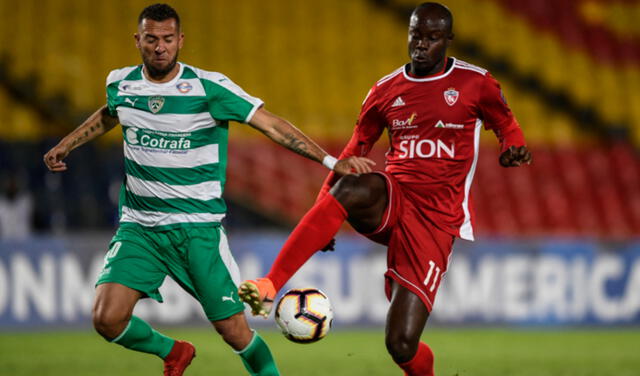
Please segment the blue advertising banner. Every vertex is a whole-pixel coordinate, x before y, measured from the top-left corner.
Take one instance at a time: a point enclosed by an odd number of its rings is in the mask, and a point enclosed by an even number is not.
[[[608,243],[580,240],[530,240],[524,241],[486,240],[472,243],[461,241],[455,243],[450,265],[437,296],[431,323],[446,325],[486,324],[524,326],[617,325],[640,325],[640,242]],[[93,234],[88,236],[42,237],[19,241],[0,241],[0,327],[16,329],[47,326],[90,326],[90,315],[95,281],[101,269],[110,234]],[[317,253],[289,282],[285,288],[312,286],[320,288],[330,297],[334,308],[336,326],[367,326],[384,324],[388,303],[385,296],[383,275],[386,269],[386,249],[356,234],[342,234],[337,239],[336,252]],[[255,278],[266,273],[286,238],[286,233],[231,233],[228,238],[243,278]],[[161,289],[165,301],[162,305],[145,298],[136,308],[136,314],[159,324],[191,324],[205,321],[198,303],[168,278]],[[274,325],[273,320],[251,319],[253,325]]]
[[[436,302],[437,310],[434,314],[438,320],[448,323],[487,323],[529,325],[620,325],[640,323],[640,242],[609,244],[586,241],[553,240],[549,241],[519,242],[487,241],[466,244],[456,248],[451,267]]]

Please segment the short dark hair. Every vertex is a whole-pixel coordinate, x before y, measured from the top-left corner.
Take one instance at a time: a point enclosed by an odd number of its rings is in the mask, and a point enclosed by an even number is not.
[[[425,10],[432,12],[447,22],[450,30],[450,32],[453,28],[453,16],[449,8],[442,4],[435,2],[426,2],[417,6],[412,13],[412,15],[424,9]]]
[[[178,13],[170,5],[162,3],[158,3],[148,6],[143,9],[138,18],[138,26],[142,23],[143,19],[149,19],[155,21],[162,21],[173,18],[176,22],[177,29],[180,30],[180,19]]]

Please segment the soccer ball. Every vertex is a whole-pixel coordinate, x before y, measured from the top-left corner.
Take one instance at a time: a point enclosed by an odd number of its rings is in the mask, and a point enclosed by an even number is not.
[[[278,325],[287,339],[297,343],[310,343],[315,342],[325,337],[331,327],[333,318],[333,311],[328,296],[321,291],[315,288],[303,288],[301,289],[292,289],[286,292],[281,298],[276,306],[275,315],[275,320]]]

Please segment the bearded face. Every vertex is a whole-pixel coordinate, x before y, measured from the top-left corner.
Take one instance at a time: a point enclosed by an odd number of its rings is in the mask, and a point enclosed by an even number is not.
[[[175,19],[171,18],[161,21],[156,21],[149,19],[143,19],[139,26],[139,32],[135,35],[136,39],[136,45],[140,51],[144,66],[147,74],[150,78],[160,80],[173,71],[176,66],[180,48],[182,47],[184,35],[180,32]]]

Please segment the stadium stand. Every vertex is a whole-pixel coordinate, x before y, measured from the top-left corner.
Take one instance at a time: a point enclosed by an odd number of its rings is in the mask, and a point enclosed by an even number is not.
[[[637,149],[640,144],[640,84],[640,31],[637,24],[640,8],[632,1],[595,0],[591,1],[446,0],[455,15],[456,40],[452,50],[453,55],[487,68],[498,78],[534,152],[534,164],[528,168],[509,170],[497,168],[497,148],[493,135],[483,134],[480,163],[474,188],[479,230],[485,235],[585,235],[620,238],[640,235],[640,165]],[[186,39],[180,60],[208,69],[224,72],[249,92],[264,99],[269,110],[286,117],[336,155],[349,137],[361,102],[374,81],[406,62],[406,13],[417,4],[413,1],[328,0],[318,4],[290,0],[196,1],[175,3],[182,17]],[[104,79],[110,69],[138,63],[139,57],[132,40],[137,14],[148,2],[120,0],[91,2],[70,0],[61,5],[55,0],[24,0],[17,3],[0,2],[0,111],[3,115],[0,139],[8,149],[21,147],[23,140],[41,146],[71,130],[86,114],[104,103]],[[251,127],[232,125],[226,196],[232,201],[264,213],[278,223],[293,224],[311,204],[327,171],[264,140]],[[93,157],[74,159],[80,165],[94,163],[110,171],[100,184],[113,185],[120,171],[118,150],[121,134],[114,129],[97,148],[86,152]],[[93,213],[108,213],[114,210],[113,202],[91,202],[91,195],[105,195],[105,189],[90,186],[71,188],[74,180],[63,178],[63,190],[85,197],[84,204],[100,207]],[[77,226],[112,224],[113,216],[105,215],[106,220],[78,221]],[[381,167],[386,140],[373,152]],[[68,208],[70,219],[80,210]]]

